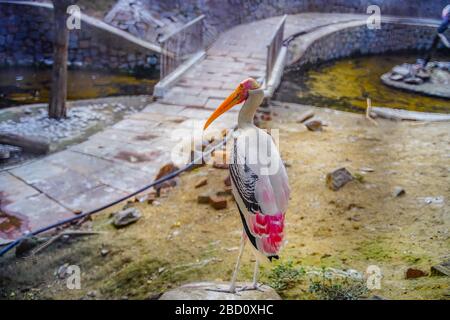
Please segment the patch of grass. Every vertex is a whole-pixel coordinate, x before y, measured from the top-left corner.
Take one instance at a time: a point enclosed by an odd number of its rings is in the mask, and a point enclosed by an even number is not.
[[[324,269],[321,276],[315,279],[312,279],[309,288],[309,292],[314,295],[317,299],[326,300],[356,300],[368,293],[367,287],[364,281],[362,280],[353,279],[348,277],[327,277]]]
[[[167,265],[166,263],[148,258],[131,262],[126,265],[111,278],[106,281],[102,287],[101,290],[103,294],[119,297],[124,296],[129,296],[140,299],[145,298],[148,293],[155,289],[155,283],[153,283],[159,276],[159,269]],[[163,276],[168,277],[167,272]]]
[[[278,291],[282,291],[287,290],[293,287],[298,284],[305,273],[305,270],[301,267],[294,267],[292,260],[284,263],[280,263],[273,268],[268,276],[269,282],[271,287]]]
[[[357,250],[363,255],[364,259],[374,261],[387,261],[393,258],[392,253],[380,239],[374,239],[376,240],[364,241],[361,245]]]

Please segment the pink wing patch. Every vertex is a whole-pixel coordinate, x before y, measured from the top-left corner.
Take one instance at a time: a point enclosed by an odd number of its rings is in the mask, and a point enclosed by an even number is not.
[[[269,255],[276,255],[280,249],[283,241],[284,219],[284,213],[278,213],[274,215],[265,215],[258,212],[251,216],[250,222],[249,220],[250,229],[255,236],[256,240],[258,243],[258,248],[266,254]]]

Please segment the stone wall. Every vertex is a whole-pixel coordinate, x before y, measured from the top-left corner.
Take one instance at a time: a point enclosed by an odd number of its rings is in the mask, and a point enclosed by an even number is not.
[[[313,33],[304,37],[300,40],[294,40],[289,47],[289,69],[304,67],[304,66],[351,56],[360,55],[378,54],[406,50],[411,50],[418,51],[425,50],[430,47],[436,33],[436,28],[431,26],[394,23],[383,23],[381,29],[377,30],[369,30],[365,24],[354,26],[346,26],[345,25],[327,27],[331,31],[320,34],[323,31],[317,31],[318,35]],[[446,35],[450,37],[450,29]]]
[[[53,9],[46,5],[27,5],[4,3],[0,3],[0,65],[11,66],[48,65],[52,64],[54,31],[53,26]],[[80,68],[103,69],[114,69],[125,71],[138,67],[149,68],[153,65],[158,65],[159,55],[158,53],[129,40],[125,37],[110,32],[106,29],[97,27],[82,20],[81,29],[70,31],[69,50],[69,65]]]
[[[439,19],[444,6],[448,4],[448,0],[304,0],[158,0],[118,0],[117,5],[106,18],[106,22],[124,29],[136,36],[156,43],[158,36],[163,34],[177,26],[179,22],[184,22],[202,14],[207,15],[204,22],[205,40],[205,45],[210,44],[218,34],[234,26],[274,16],[307,12],[346,13],[354,13],[365,14],[369,5],[380,5],[382,15],[391,15]]]

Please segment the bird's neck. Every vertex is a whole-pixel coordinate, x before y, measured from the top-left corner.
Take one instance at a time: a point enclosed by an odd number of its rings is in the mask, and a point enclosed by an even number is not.
[[[253,126],[253,120],[256,110],[262,102],[264,98],[264,93],[263,89],[253,90],[249,91],[249,95],[247,99],[241,109],[239,113],[238,120],[238,127],[243,128]]]

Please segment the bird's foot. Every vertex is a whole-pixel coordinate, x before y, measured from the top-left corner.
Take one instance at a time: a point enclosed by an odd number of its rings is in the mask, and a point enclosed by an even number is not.
[[[252,290],[263,292],[265,291],[262,288],[262,284],[261,287],[258,283],[254,283],[254,284],[248,286],[244,286],[242,287],[237,290],[238,292],[247,291],[254,291]]]
[[[236,288],[231,288],[225,289],[217,287],[218,288],[208,288],[205,290],[209,291],[225,293],[234,294],[236,295],[240,295],[238,291],[240,291],[241,290],[236,290]]]

